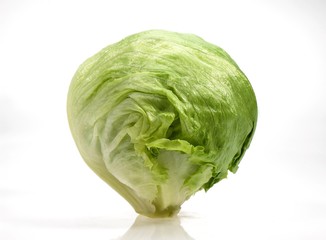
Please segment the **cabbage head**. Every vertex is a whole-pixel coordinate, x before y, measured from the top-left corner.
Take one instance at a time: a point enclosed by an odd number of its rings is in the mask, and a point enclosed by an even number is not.
[[[235,173],[241,160],[251,141],[255,130],[257,119],[257,105],[255,95],[251,85],[245,75],[225,51],[195,35],[158,30],[151,30],[132,35],[103,49],[83,63],[74,75],[68,92],[67,107],[69,124],[74,139],[83,159],[92,170],[130,203],[137,213],[151,217],[169,217],[177,214],[182,204],[199,190],[208,190],[216,183],[227,177],[228,171]]]

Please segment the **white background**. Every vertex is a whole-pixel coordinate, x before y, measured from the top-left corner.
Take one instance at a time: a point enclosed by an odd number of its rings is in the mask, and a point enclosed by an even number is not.
[[[36,1],[0,0],[0,240],[33,239],[182,239],[276,239],[317,240],[326,239],[326,57],[326,2],[314,0],[224,1],[202,1],[180,0],[151,1],[139,0],[104,1],[94,0],[88,1],[50,0]],[[235,60],[251,81],[257,96],[259,108],[259,120],[255,137],[236,174],[214,186],[210,191],[198,193],[183,205],[179,218],[165,221],[152,221],[137,216],[129,205],[122,198],[103,182],[83,163],[70,134],[66,117],[66,97],[70,80],[80,63],[107,45],[115,42],[130,34],[149,29],[162,29],[181,32],[193,33],[225,49]]]

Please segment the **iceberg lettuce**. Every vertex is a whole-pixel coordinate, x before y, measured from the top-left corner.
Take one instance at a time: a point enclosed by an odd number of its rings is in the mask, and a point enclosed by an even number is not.
[[[91,169],[130,203],[137,213],[151,217],[169,217],[178,214],[181,205],[195,193],[201,189],[208,190],[216,183],[227,177],[228,171],[235,173],[241,160],[253,137],[257,121],[257,105],[255,95],[251,85],[247,78],[237,65],[225,51],[195,35],[158,30],[151,30],[132,35],[103,49],[82,64],[73,77],[69,90],[67,102],[67,112],[71,132],[82,157]]]

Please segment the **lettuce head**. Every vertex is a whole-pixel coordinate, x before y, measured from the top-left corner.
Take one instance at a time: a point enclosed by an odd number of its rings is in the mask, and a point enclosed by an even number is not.
[[[152,30],[131,35],[116,43],[106,47],[82,63],[74,76],[70,85],[67,102],[67,112],[71,132],[82,157],[91,169],[130,203],[137,213],[151,217],[169,217],[178,213],[182,204],[199,190],[208,190],[216,183],[227,177],[228,171],[235,173],[241,160],[253,137],[257,120],[257,105],[255,95],[251,85],[245,75],[225,51],[195,35],[158,30]]]

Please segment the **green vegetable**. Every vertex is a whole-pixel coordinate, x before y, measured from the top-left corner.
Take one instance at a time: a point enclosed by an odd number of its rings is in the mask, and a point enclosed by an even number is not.
[[[194,35],[157,30],[151,30],[132,35],[115,44],[108,46],[84,62],[73,77],[68,94],[67,109],[71,132],[82,157],[91,169],[129,202],[137,213],[151,217],[169,217],[178,213],[181,205],[195,193],[202,189],[207,190],[221,180],[227,177],[228,170],[235,173],[241,160],[253,137],[257,120],[257,107],[255,95],[248,79],[226,52]]]

